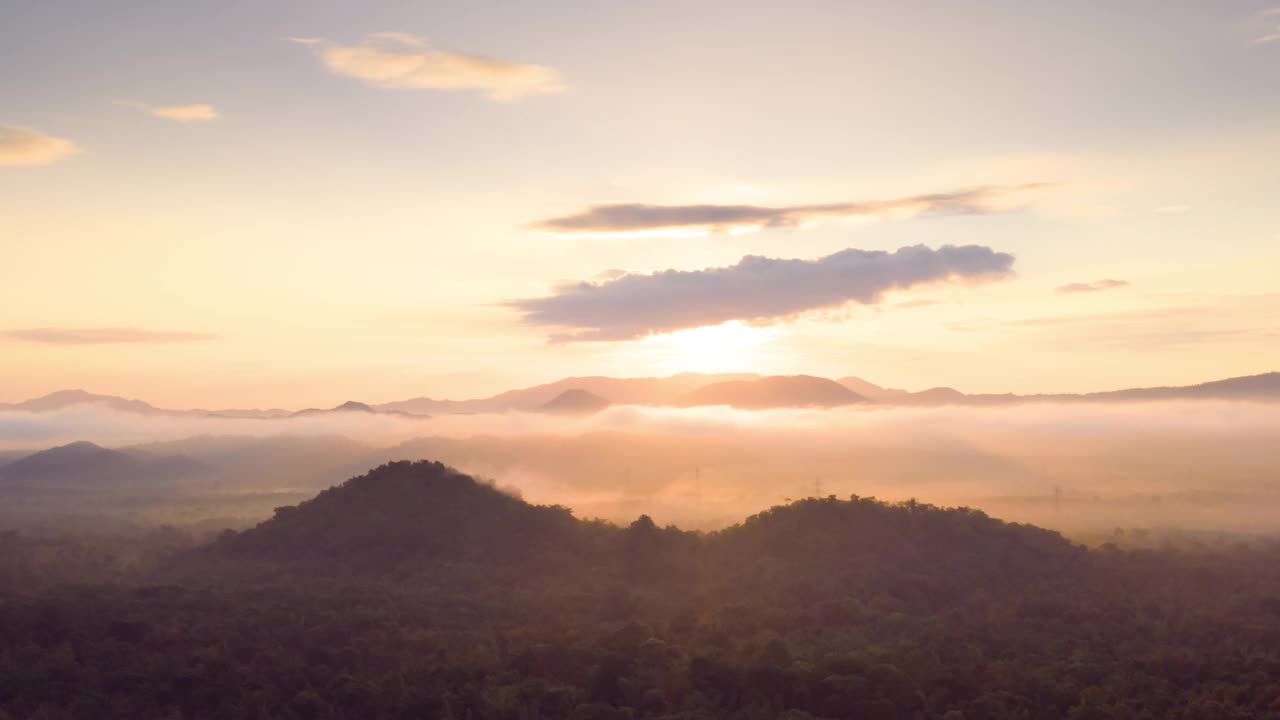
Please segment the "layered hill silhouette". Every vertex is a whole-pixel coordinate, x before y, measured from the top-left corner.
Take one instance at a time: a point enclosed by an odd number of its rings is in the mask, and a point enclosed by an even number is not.
[[[705,386],[678,398],[673,404],[681,406],[710,406],[721,405],[744,409],[761,409],[795,407],[832,407],[863,402],[867,399],[830,379],[804,375],[791,376],[777,376],[758,379],[720,382]]]
[[[569,415],[586,415],[601,411],[613,404],[608,400],[587,390],[576,388],[572,388],[562,393],[538,408],[539,412],[552,414]]]
[[[428,416],[424,413],[414,413],[388,408],[381,408],[357,401],[348,401],[329,409],[309,408],[293,412],[288,416],[295,417],[336,414],[384,414],[417,419],[424,419]],[[224,412],[219,415],[226,416]]]
[[[428,414],[503,412],[513,410],[537,410],[568,390],[582,390],[599,396],[614,404],[645,405],[668,405],[680,397],[699,388],[718,382],[757,379],[762,376],[754,374],[711,374],[684,373],[662,378],[616,378],[600,376],[570,377],[551,383],[528,388],[508,391],[488,398],[461,401],[439,400],[423,397],[380,405],[378,408]]]
[[[849,376],[838,379],[837,382],[854,392],[870,400],[877,401],[886,401],[899,400],[911,394],[907,391],[902,389],[885,388],[855,376]]]
[[[17,403],[0,403],[0,410],[13,410],[31,412],[51,412],[79,406],[99,406],[118,411],[146,415],[163,414],[171,412],[157,408],[143,401],[108,395],[95,394],[79,389],[70,389],[51,393],[47,395]]]
[[[916,392],[880,386],[854,375],[835,380],[812,376],[764,376],[756,374],[682,374],[658,378],[571,377],[548,384],[504,392],[490,397],[465,400],[446,400],[424,397],[379,404],[348,401],[334,408],[309,408],[297,411],[276,409],[178,410],[158,408],[142,401],[75,390],[63,391],[18,403],[0,403],[0,411],[53,412],[81,406],[100,407],[131,414],[259,419],[270,419],[336,413],[393,414],[408,417],[454,414],[498,413],[515,411],[542,412],[561,404],[571,405],[586,392],[607,403],[617,405],[670,406],[727,405],[743,408],[830,407],[862,402],[882,406],[994,405],[1036,402],[1126,402],[1172,400],[1280,401],[1280,371],[1226,379],[1185,386],[1131,388],[1090,393],[970,394],[943,385]],[[567,400],[557,400],[568,392]]]
[[[190,458],[178,455],[157,455],[136,451],[126,452],[104,448],[90,442],[76,442],[35,453],[0,467],[0,487],[47,491],[96,489],[101,488],[138,488],[171,486],[203,476],[208,472],[208,467]]]

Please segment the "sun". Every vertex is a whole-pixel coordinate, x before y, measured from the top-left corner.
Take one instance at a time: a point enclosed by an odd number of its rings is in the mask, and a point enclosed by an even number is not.
[[[732,321],[720,325],[690,329],[650,336],[637,342],[638,348],[655,369],[667,372],[700,372],[704,373],[758,371],[764,359],[764,346],[777,335],[777,331],[771,328],[749,326],[738,321]]]

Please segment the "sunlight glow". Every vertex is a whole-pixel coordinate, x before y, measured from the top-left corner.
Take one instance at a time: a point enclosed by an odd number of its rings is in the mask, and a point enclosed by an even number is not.
[[[652,359],[655,366],[671,372],[738,372],[759,369],[763,346],[779,335],[775,328],[754,327],[735,320],[721,325],[690,329],[650,336],[637,342]]]

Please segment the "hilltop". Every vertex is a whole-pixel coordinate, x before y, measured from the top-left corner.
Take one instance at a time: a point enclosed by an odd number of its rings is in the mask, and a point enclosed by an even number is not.
[[[866,398],[829,379],[804,375],[791,376],[775,376],[752,380],[742,380],[713,383],[678,398],[673,404],[686,407],[722,405],[743,409],[793,408],[800,407],[833,407],[865,402]]]
[[[80,441],[37,452],[0,467],[0,486],[38,491],[81,490],[100,488],[143,488],[172,484],[202,476],[208,469],[201,463],[181,455],[155,455],[138,451],[126,452],[104,448],[89,442]]]
[[[598,412],[608,407],[612,404],[609,400],[587,390],[576,388],[572,388],[565,391],[540,407],[539,412],[551,414],[574,415],[584,415]]]
[[[322,574],[361,574],[437,571],[454,564],[479,563],[496,569],[544,567],[561,562],[561,554],[581,551],[580,524],[565,508],[533,505],[436,462],[391,462],[329,489],[300,505],[277,508],[275,516],[254,528],[223,539],[212,551],[223,559],[252,566],[283,565]]]

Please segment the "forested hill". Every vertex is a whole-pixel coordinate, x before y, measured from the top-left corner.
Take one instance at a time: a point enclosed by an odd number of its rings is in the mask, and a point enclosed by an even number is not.
[[[283,578],[298,573],[376,581],[385,576],[424,579],[462,573],[475,581],[550,573],[578,580],[606,577],[622,583],[687,583],[770,585],[780,581],[831,584],[927,578],[925,585],[954,588],[977,581],[1000,582],[1031,578],[1073,562],[1083,551],[1049,530],[1005,523],[970,509],[945,509],[915,502],[889,504],[870,499],[812,498],[769,510],[723,531],[705,534],[658,527],[646,516],[626,528],[575,518],[566,507],[533,505],[436,462],[392,462],[323,492],[298,506],[278,508],[275,517],[239,534],[229,533],[203,554],[224,571],[262,570]]]
[[[1009,524],[968,508],[942,508],[914,501],[891,504],[865,498],[842,500],[832,497],[806,499],[775,508],[705,538],[707,565],[725,587],[764,595],[794,591],[798,582],[817,597],[867,593],[870,589],[892,592],[915,604],[938,605],[972,592],[1006,588],[1016,591],[1022,585],[1075,570],[1088,559],[1085,550],[1068,542],[1058,533],[1027,525]]]
[[[251,568],[301,570],[308,575],[358,577],[363,581],[376,580],[386,573],[428,574],[460,566],[545,570],[583,561],[593,545],[588,536],[600,526],[580,522],[564,507],[533,505],[436,462],[392,462],[324,491],[300,505],[277,508],[274,517],[240,534],[228,533],[204,553],[229,571]]]

